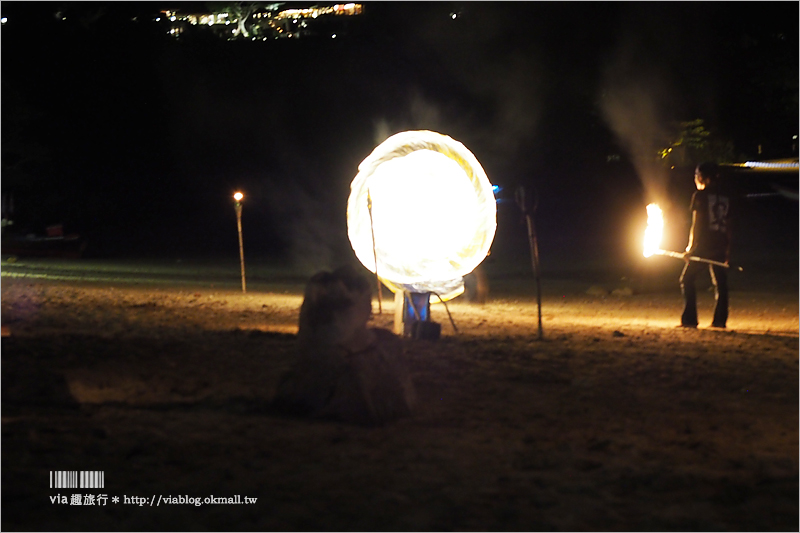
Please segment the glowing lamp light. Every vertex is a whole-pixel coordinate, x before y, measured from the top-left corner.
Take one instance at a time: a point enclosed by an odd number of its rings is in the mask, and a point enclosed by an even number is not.
[[[657,253],[660,249],[664,225],[663,216],[662,211],[657,204],[653,203],[646,206],[648,217],[647,226],[645,231],[643,253],[644,257],[649,257]]]
[[[464,145],[447,136],[431,131],[409,131],[394,135],[383,142],[359,165],[359,172],[352,182],[347,209],[348,236],[356,256],[367,269],[374,273],[393,291],[434,292],[447,301],[463,292],[463,277],[480,264],[488,253],[496,231],[496,204],[492,186],[477,159]]]
[[[241,200],[243,199],[243,194],[238,191],[232,197],[236,200],[234,205],[237,221],[237,226],[239,243],[240,261],[242,288],[242,292],[246,294],[246,289],[245,266],[243,250],[242,224],[241,220],[242,208]]]

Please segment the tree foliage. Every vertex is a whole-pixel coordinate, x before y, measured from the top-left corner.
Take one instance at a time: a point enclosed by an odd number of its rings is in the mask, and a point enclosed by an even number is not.
[[[680,122],[674,126],[670,138],[666,140],[666,146],[658,150],[657,155],[660,161],[666,166],[693,166],[703,161],[713,161],[719,163],[733,162],[734,156],[734,147],[731,141],[718,138],[705,128],[703,119],[697,119]]]

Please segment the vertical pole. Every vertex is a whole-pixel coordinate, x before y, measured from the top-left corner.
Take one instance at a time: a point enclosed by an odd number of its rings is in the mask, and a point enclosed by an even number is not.
[[[240,201],[237,201],[235,205],[237,219],[237,223],[239,243],[240,260],[241,270],[242,292],[246,294],[245,269],[243,250],[243,246],[242,229],[241,218],[242,206]]]
[[[382,314],[382,288],[380,279],[378,273],[378,269],[376,245],[374,231],[372,212],[372,202],[370,194],[368,189],[367,194],[367,203],[370,220],[370,226],[371,230],[373,254],[375,263],[375,271],[379,309],[379,314]]]
[[[538,316],[538,335],[540,340],[543,339],[542,314],[541,307],[541,292],[539,268],[539,259],[537,238],[533,218],[530,213],[526,213],[527,222],[534,274],[536,285]]]
[[[538,244],[532,212],[526,200],[524,187],[520,186],[516,193],[516,201],[526,218],[533,272],[535,277],[538,314],[538,335],[540,340],[543,339],[542,314],[541,307],[541,290],[539,268],[539,261]]]

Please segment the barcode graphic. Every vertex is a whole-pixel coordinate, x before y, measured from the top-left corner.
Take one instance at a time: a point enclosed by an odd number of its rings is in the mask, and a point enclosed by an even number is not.
[[[50,471],[50,488],[104,488],[104,471]]]

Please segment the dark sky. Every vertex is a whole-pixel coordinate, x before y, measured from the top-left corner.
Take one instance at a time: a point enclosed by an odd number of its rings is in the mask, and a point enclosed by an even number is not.
[[[241,43],[199,38],[172,39],[150,19],[161,3],[3,2],[2,53],[2,191],[15,194],[17,226],[41,233],[45,224],[61,221],[90,238],[96,255],[237,253],[231,196],[240,187],[247,193],[244,220],[249,254],[285,258],[328,267],[351,254],[346,238],[345,201],[359,162],[387,135],[408,129],[432,129],[461,141],[476,155],[492,181],[511,191],[523,183],[540,195],[539,224],[543,249],[575,248],[584,241],[606,243],[650,195],[669,189],[670,173],[652,166],[651,155],[678,122],[700,118],[715,138],[732,143],[736,159],[797,156],[791,138],[798,130],[798,4],[794,2],[623,3],[571,2],[365,3],[363,15],[350,19],[338,37]],[[519,213],[510,203],[500,204],[498,246],[502,252],[503,232],[518,232]]]

